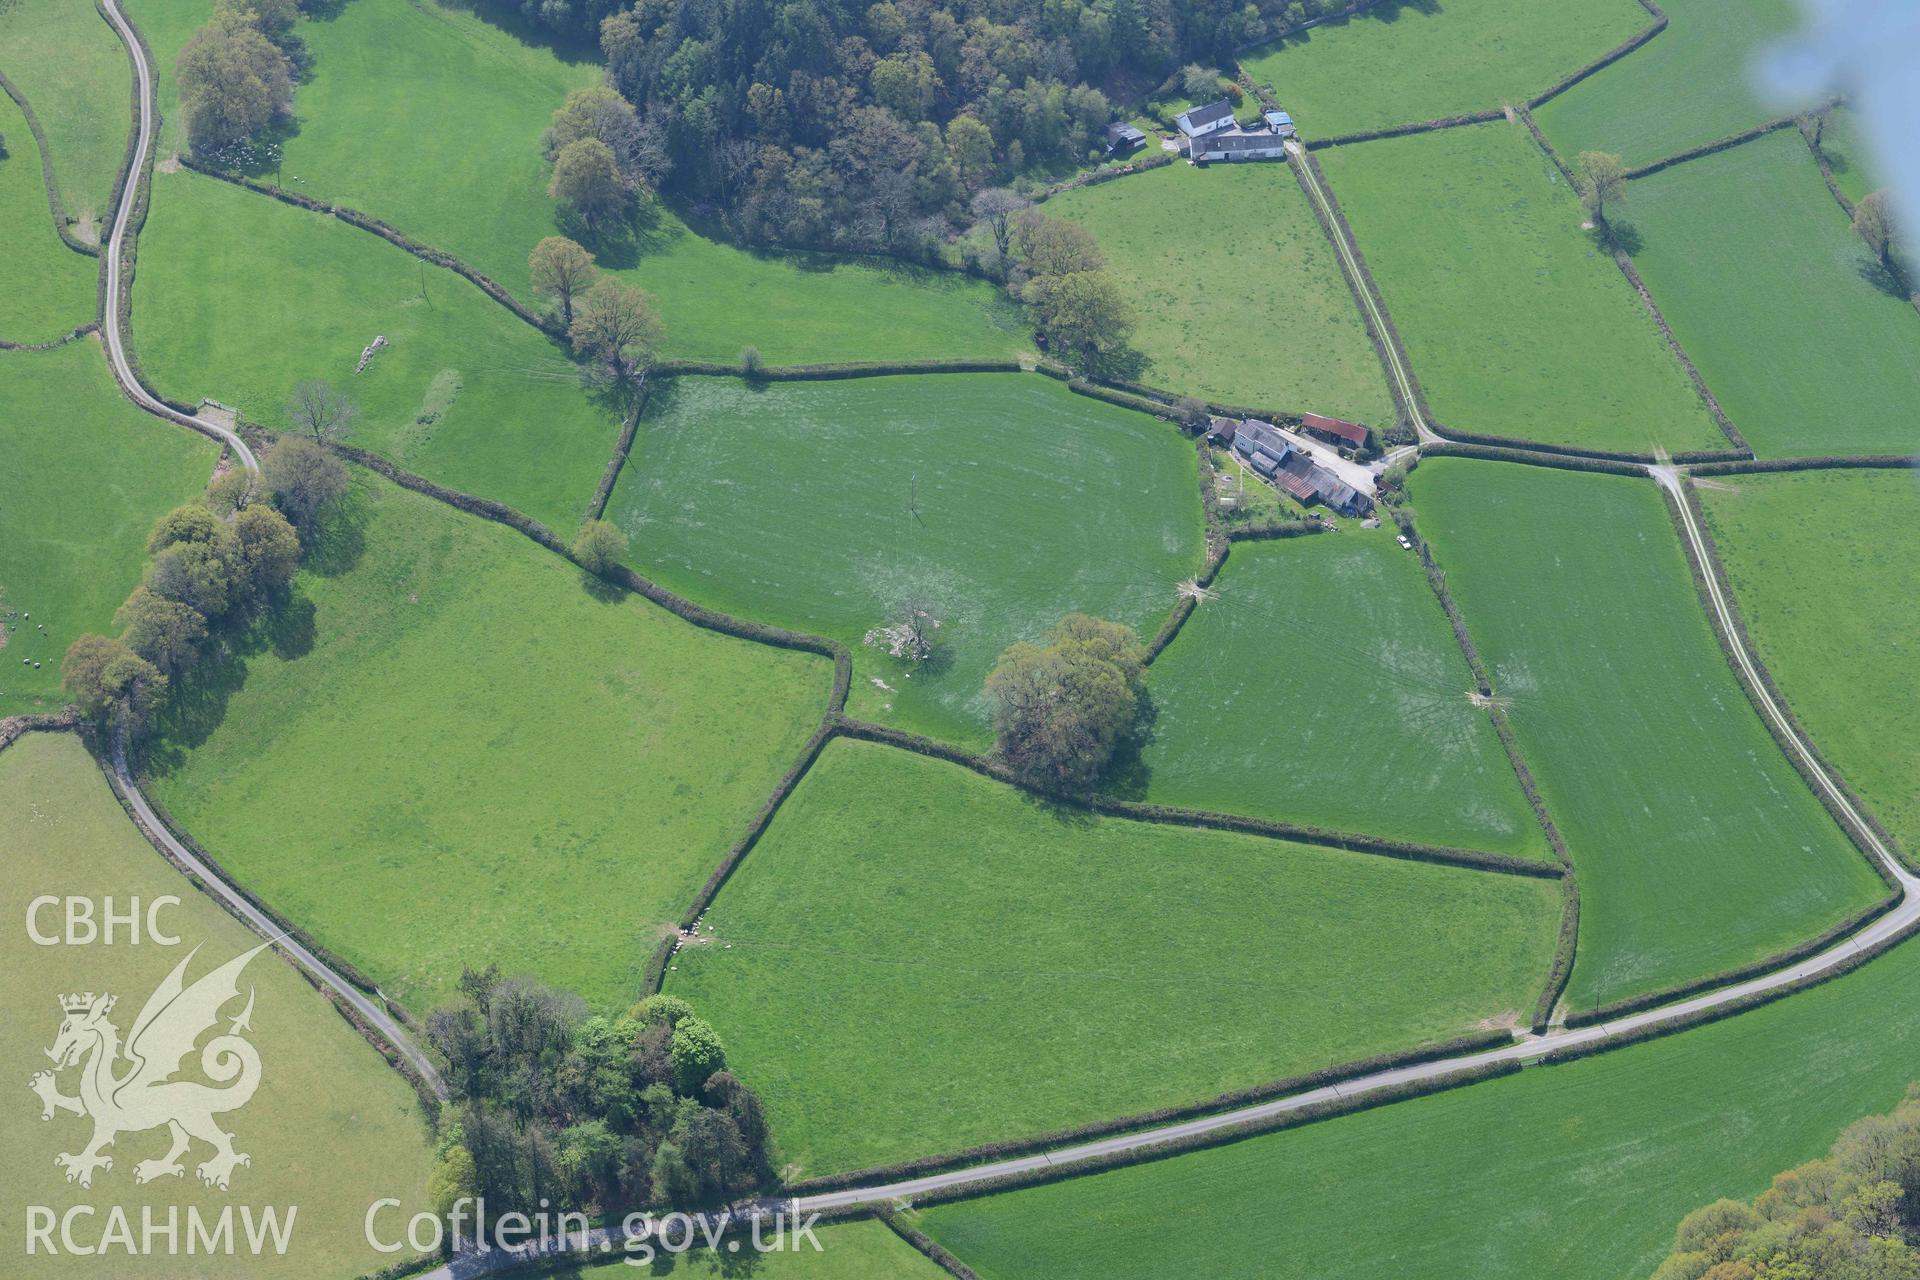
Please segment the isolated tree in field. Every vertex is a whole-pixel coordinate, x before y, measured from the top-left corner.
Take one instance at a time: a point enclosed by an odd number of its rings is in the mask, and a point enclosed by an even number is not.
[[[109,726],[137,732],[165,699],[169,680],[152,663],[132,651],[123,641],[88,633],[75,639],[62,661],[62,683],[87,715],[105,721]]]
[[[1007,264],[1010,255],[1013,232],[1013,219],[1021,211],[1030,207],[1031,200],[1003,186],[983,190],[974,195],[970,203],[971,212],[979,224],[987,227],[992,237],[1000,263]]]
[[[171,675],[189,665],[207,633],[206,621],[203,615],[189,605],[165,598],[142,586],[137,587],[115,615],[114,624],[121,632],[121,641],[134,653],[150,662],[163,674]]]
[[[571,208],[589,229],[597,229],[617,217],[625,209],[627,192],[619,176],[612,151],[598,138],[584,138],[567,145],[557,153],[549,189],[550,197]]]
[[[331,442],[344,436],[358,415],[358,409],[354,401],[323,378],[298,382],[286,404],[286,417],[291,426],[317,442]]]
[[[1604,222],[1606,204],[1624,196],[1626,188],[1626,171],[1620,155],[1595,151],[1585,151],[1578,154],[1575,168],[1577,188],[1583,203],[1596,222]]]
[[[292,436],[280,440],[267,455],[262,465],[264,483],[275,505],[297,529],[311,532],[348,490],[349,479],[346,469],[338,459],[306,437]]]
[[[241,510],[234,518],[234,530],[240,546],[242,566],[251,591],[256,597],[264,598],[290,585],[300,564],[301,546],[297,533],[284,515],[270,506],[256,505]]]
[[[253,11],[224,4],[216,10],[213,19],[190,38],[176,61],[176,73],[191,146],[202,153],[247,140],[290,106],[293,86],[288,59],[259,28]]]
[[[1119,284],[1105,271],[1093,270],[1058,276],[1037,276],[1024,287],[1021,295],[1033,310],[1038,326],[1047,334],[1050,347],[1087,374],[1098,374],[1112,355],[1124,349],[1136,323],[1135,314]]]
[[[590,520],[583,524],[573,543],[572,550],[577,561],[590,572],[599,573],[618,563],[628,548],[628,537],[616,524],[605,520]]]
[[[1094,785],[1110,762],[1115,748],[1138,722],[1144,652],[1130,628],[1084,615],[1071,615],[1061,621],[1047,647],[1016,642],[1003,655],[986,682],[999,755],[1016,774],[1038,786],[1082,791]]]
[[[648,292],[612,279],[603,277],[580,300],[568,334],[575,349],[601,362],[616,379],[627,379],[650,364],[664,335],[664,328]]]
[[[1878,190],[1863,198],[1854,206],[1853,227],[1856,234],[1883,266],[1891,270],[1893,266],[1892,254],[1896,233],[1896,227],[1885,190]]]
[[[530,255],[529,264],[533,287],[537,295],[555,300],[561,307],[563,324],[571,325],[574,299],[588,289],[596,277],[593,256],[569,238],[553,236],[541,240]]]

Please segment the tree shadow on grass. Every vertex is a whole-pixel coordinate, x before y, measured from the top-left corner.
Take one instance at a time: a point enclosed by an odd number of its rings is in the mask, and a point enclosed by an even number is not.
[[[349,572],[358,564],[366,549],[366,529],[371,520],[370,500],[364,487],[356,486],[338,506],[301,534],[303,550],[302,569],[321,577],[332,578]]]
[[[601,61],[596,39],[560,34],[529,21],[524,15],[519,5],[511,0],[448,0],[447,8],[464,8],[486,23],[510,35],[524,44],[548,50],[564,63],[576,65]]]
[[[1115,799],[1140,802],[1146,799],[1151,779],[1151,769],[1144,759],[1146,749],[1153,741],[1160,708],[1149,695],[1143,693],[1135,724],[1116,746],[1113,756],[1102,775],[1099,789],[1101,795]]]
[[[245,686],[248,672],[244,655],[234,647],[223,647],[207,654],[190,670],[176,673],[170,684],[167,702],[145,744],[145,759],[148,769],[157,775],[169,775],[183,765],[188,751],[205,743],[224,720],[229,700]]]
[[[1903,301],[1909,301],[1912,293],[1908,283],[1909,276],[1900,260],[1896,256],[1891,266],[1871,256],[1863,254],[1856,263],[1857,274],[1878,292]]]
[[[1611,257],[1616,251],[1623,252],[1630,258],[1638,255],[1644,247],[1644,239],[1634,224],[1615,219],[1599,220],[1586,234],[1597,249]]]
[[[629,593],[625,588],[583,568],[579,572],[582,589],[589,598],[600,604],[617,604],[625,600]]]

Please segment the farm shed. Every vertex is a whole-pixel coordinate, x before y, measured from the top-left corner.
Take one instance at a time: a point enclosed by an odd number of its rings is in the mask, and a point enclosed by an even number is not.
[[[1144,144],[1147,136],[1140,130],[1124,123],[1115,123],[1107,126],[1105,133],[1105,149],[1108,154],[1115,154],[1130,151]]]
[[[1302,415],[1302,426],[1306,431],[1337,444],[1342,444],[1355,448],[1364,448],[1368,440],[1368,429],[1362,425],[1339,419],[1311,413]]]
[[[1220,131],[1190,140],[1190,153],[1193,159],[1209,161],[1231,161],[1281,159],[1285,157],[1285,139],[1278,133],[1270,130],[1248,131],[1234,129]]]
[[[1263,116],[1269,128],[1280,135],[1283,139],[1295,137],[1296,129],[1290,114],[1282,110],[1263,111]]]

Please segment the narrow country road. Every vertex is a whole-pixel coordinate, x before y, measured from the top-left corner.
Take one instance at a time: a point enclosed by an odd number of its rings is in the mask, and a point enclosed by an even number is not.
[[[127,767],[124,740],[115,740],[113,782],[153,840],[164,848],[176,863],[264,936],[273,938],[291,961],[328,989],[336,993],[398,1051],[436,1094],[445,1098],[447,1091],[433,1064],[404,1028],[381,1006],[285,932],[192,852],[161,822],[131,778]],[[178,413],[150,396],[137,380],[125,356],[121,328],[120,263],[142,169],[151,148],[154,128],[152,74],[143,49],[118,7],[117,0],[101,0],[104,8],[127,48],[137,71],[139,116],[137,143],[107,246],[107,295],[102,327],[112,368],[124,393],[140,407],[166,420],[210,434],[226,443],[249,473],[259,473],[258,461],[243,440],[225,425]]]
[[[107,283],[102,329],[112,370],[126,396],[151,413],[220,439],[231,449],[248,472],[257,475],[260,469],[256,457],[237,433],[222,424],[180,413],[159,401],[140,384],[126,356],[122,331],[123,289],[120,267],[142,172],[153,145],[155,104],[152,72],[142,46],[114,0],[101,0],[104,10],[126,46],[135,68],[138,87],[138,117],[137,142],[113,223],[104,259]]]

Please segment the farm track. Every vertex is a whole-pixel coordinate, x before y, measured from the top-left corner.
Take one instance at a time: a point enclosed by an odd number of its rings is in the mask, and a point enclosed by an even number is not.
[[[1591,1026],[1536,1036],[1524,1032],[1511,1044],[1465,1056],[1387,1070],[1297,1095],[1058,1150],[915,1178],[801,1197],[789,1203],[802,1214],[893,1202],[1002,1178],[1016,1178],[1272,1121],[1328,1103],[1346,1103],[1406,1085],[1433,1082],[1456,1072],[1491,1065],[1528,1062],[1569,1049],[1591,1049],[1828,974],[1866,951],[1899,937],[1920,921],[1920,882],[1899,863],[1823,767],[1759,678],[1758,666],[1741,639],[1695,518],[1683,498],[1680,504],[1687,538],[1703,566],[1714,616],[1768,718],[1788,737],[1820,790],[1856,827],[1902,893],[1899,904],[1858,933],[1786,968],[1671,1004]],[[103,325],[111,366],[127,398],[156,416],[207,434],[227,444],[250,472],[258,473],[257,459],[237,433],[222,424],[172,410],[143,388],[125,352],[121,316],[126,303],[120,270],[142,174],[151,156],[154,130],[153,76],[142,45],[114,0],[101,1],[135,66],[139,93],[137,142],[107,247],[109,267]],[[171,858],[250,925],[275,939],[295,964],[343,1000],[392,1044],[437,1094],[446,1093],[432,1062],[391,1015],[285,932],[165,828],[131,779],[120,744],[115,744],[114,783],[135,814]],[[1407,369],[1323,186],[1290,143],[1315,201],[1336,231],[1335,241],[1344,269],[1350,272],[1386,350],[1391,371],[1423,444],[1444,441],[1424,420]],[[497,1252],[483,1256],[466,1255],[425,1274],[439,1280],[494,1273],[534,1261],[534,1255]],[[1664,489],[1680,495],[1679,473],[1670,466],[1654,466],[1647,471]],[[601,1228],[570,1245],[611,1251],[618,1238]]]

